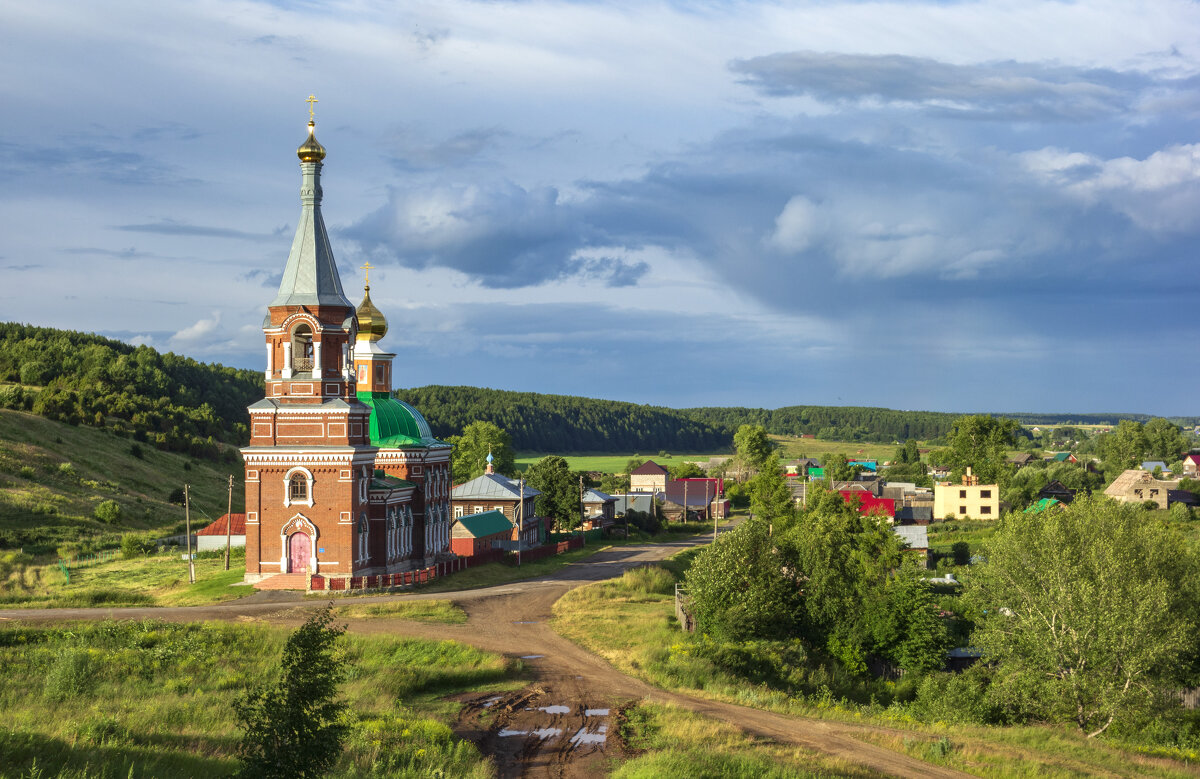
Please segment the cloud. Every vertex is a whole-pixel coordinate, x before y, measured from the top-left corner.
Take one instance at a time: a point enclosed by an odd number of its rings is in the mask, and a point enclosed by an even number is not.
[[[1041,181],[1053,186],[1088,205],[1102,203],[1125,215],[1141,228],[1154,232],[1196,233],[1198,228],[1195,216],[1200,209],[1200,144],[1177,144],[1154,152],[1142,160],[1126,157],[1105,160],[1095,155],[1047,147],[1017,155],[1020,164]]]
[[[83,180],[94,178],[108,183],[136,186],[167,186],[196,182],[181,175],[179,167],[159,161],[139,152],[118,150],[89,143],[73,143],[54,146],[0,142],[0,163],[14,174],[44,176],[50,174],[72,177]]]
[[[401,152],[393,157],[392,162],[396,169],[403,172],[455,167],[478,159],[487,151],[496,147],[499,142],[511,136],[509,132],[500,128],[493,127],[471,129],[433,143],[423,143],[403,133],[396,133],[391,140],[402,148]]]
[[[1140,92],[1152,84],[1152,79],[1139,73],[1012,61],[959,65],[928,58],[895,54],[877,55],[797,51],[732,61],[729,68],[747,83],[769,97],[810,96],[826,102],[862,102],[874,100],[915,104],[951,116],[1013,120],[1023,119],[1085,121],[1128,111]]]
[[[789,253],[798,253],[808,248],[815,238],[823,229],[822,219],[816,204],[803,196],[796,196],[790,199],[776,218],[774,232],[768,237],[768,242],[783,251]]]
[[[210,318],[201,318],[191,325],[176,332],[169,339],[170,345],[174,348],[194,348],[216,340],[221,318],[221,311],[214,311]]]
[[[125,231],[157,234],[173,236],[190,236],[224,238],[257,241],[275,241],[290,229],[285,225],[276,228],[269,233],[257,233],[223,227],[218,227],[189,224],[170,219],[162,219],[157,222],[151,223],[116,225],[113,229]]]

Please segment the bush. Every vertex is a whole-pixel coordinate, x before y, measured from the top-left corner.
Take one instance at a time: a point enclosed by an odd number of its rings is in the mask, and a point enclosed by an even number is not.
[[[86,694],[94,686],[99,668],[95,658],[87,649],[67,649],[59,654],[47,673],[43,687],[43,693],[49,700],[62,701]]]
[[[144,452],[141,446],[137,443],[133,443],[130,447],[129,452],[133,457],[140,459],[144,459]]]
[[[912,705],[913,712],[924,721],[931,722],[986,724],[1001,724],[1003,717],[1000,709],[990,696],[991,681],[988,669],[983,664],[977,664],[962,673],[940,672],[927,675],[921,681],[917,691],[916,701]]]
[[[76,474],[71,463],[67,462],[60,463],[57,469],[60,474],[66,476],[72,476]]]
[[[177,505],[183,505],[185,501],[184,489],[181,487],[177,487],[171,491],[168,497],[168,502]]]
[[[22,466],[19,470],[19,475],[24,478],[30,480],[34,479],[35,473],[34,469],[29,466]]]
[[[153,551],[155,546],[153,542],[146,538],[133,534],[126,534],[121,537],[121,542],[120,547],[123,558],[128,559],[135,559],[146,555]]]
[[[94,518],[107,524],[112,524],[117,522],[120,518],[122,514],[122,509],[119,503],[112,499],[101,502],[97,505],[93,513]]]
[[[952,558],[956,566],[965,566],[970,564],[970,547],[968,543],[964,541],[960,541],[952,544],[951,551]]]

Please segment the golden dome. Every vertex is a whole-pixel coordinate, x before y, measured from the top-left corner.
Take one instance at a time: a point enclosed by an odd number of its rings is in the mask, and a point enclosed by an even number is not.
[[[358,338],[373,341],[378,341],[383,338],[387,331],[388,327],[387,321],[382,313],[371,301],[369,295],[369,285],[365,285],[363,302],[357,308],[356,313],[358,324]]]
[[[315,123],[311,118],[308,127],[308,138],[297,150],[298,157],[303,162],[319,162],[325,158],[326,154],[326,150],[315,138]]]

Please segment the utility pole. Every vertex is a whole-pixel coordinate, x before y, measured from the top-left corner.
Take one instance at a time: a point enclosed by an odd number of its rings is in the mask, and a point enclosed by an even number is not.
[[[517,547],[518,567],[521,567],[521,549],[523,541],[524,502],[524,479],[519,479],[519,486],[520,498],[518,506],[518,538]]]
[[[232,516],[231,512],[232,504],[233,475],[230,473],[228,483],[228,496],[226,520],[226,525],[227,529],[226,538],[225,563],[224,567],[225,571],[230,571],[231,541],[231,534]]]
[[[583,525],[584,523],[584,499],[585,495],[584,480],[583,476],[581,474],[579,478],[580,500],[580,507],[579,511],[580,521],[580,529],[581,535],[584,531]]]
[[[184,492],[185,504],[185,528],[187,555],[189,568],[189,582],[195,584],[195,571],[191,540],[190,523],[190,485],[185,484]]]
[[[688,518],[688,489],[689,483],[686,478],[684,481],[684,501],[682,517],[682,522],[686,523]]]

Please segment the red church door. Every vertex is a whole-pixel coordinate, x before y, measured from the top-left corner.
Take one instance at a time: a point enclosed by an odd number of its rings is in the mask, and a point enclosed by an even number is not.
[[[309,536],[301,531],[291,535],[289,539],[289,572],[302,572],[307,570],[310,562],[311,548]]]

